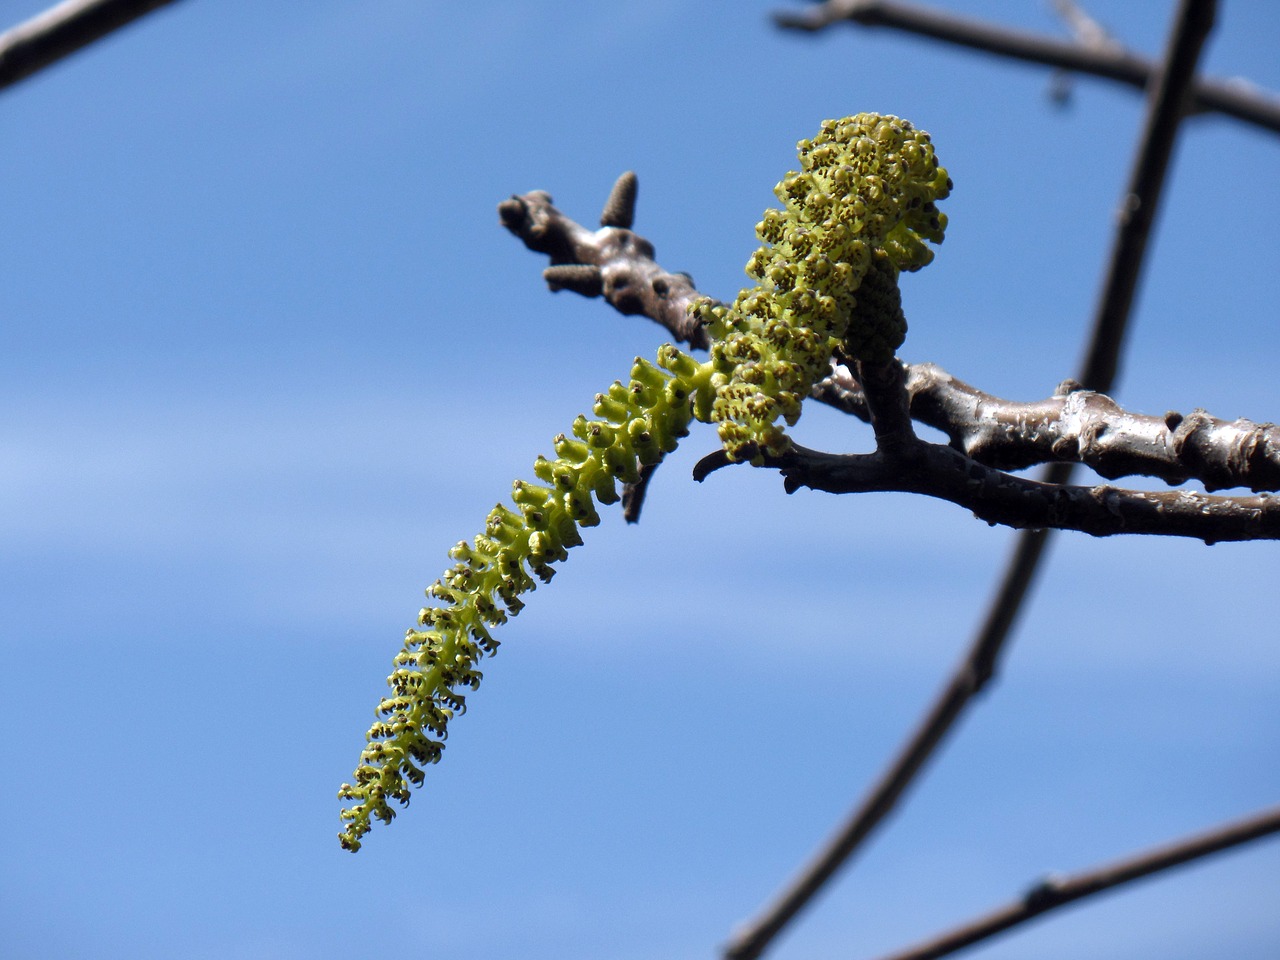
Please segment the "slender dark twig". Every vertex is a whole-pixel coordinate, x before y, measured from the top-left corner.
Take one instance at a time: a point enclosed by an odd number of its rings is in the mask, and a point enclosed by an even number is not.
[[[1001,653],[1044,554],[1048,536],[1045,530],[1030,530],[1022,533],[984,622],[965,657],[927,713],[915,733],[838,831],[766,909],[731,940],[724,952],[726,960],[754,960],[810,901],[890,812],[979,691],[995,674]],[[1137,197],[1136,209],[1147,208],[1144,216],[1153,216],[1160,183],[1144,180],[1140,173],[1159,182],[1167,168],[1167,159],[1194,75],[1195,64],[1212,23],[1214,4],[1209,0],[1184,0],[1179,9],[1158,81],[1150,91],[1146,126],[1127,196]],[[1085,367],[1095,378],[1095,389],[1108,390],[1111,380],[1099,387],[1102,378],[1115,374],[1115,355],[1107,362],[1108,351],[1118,351],[1124,338],[1122,321],[1116,336],[1096,324]],[[1051,464],[1045,475],[1046,483],[1065,483],[1071,473],[1071,464]],[[1105,305],[1112,288],[1108,283],[1099,315],[1120,319],[1124,314]],[[1162,150],[1166,156],[1162,162],[1153,162],[1149,155]],[[1136,229],[1131,218],[1120,230]],[[1126,312],[1132,301],[1131,290],[1123,305]],[[1129,248],[1125,242],[1117,239],[1116,250]]]
[[[764,458],[764,466],[781,470],[788,493],[804,487],[833,493],[906,492],[944,499],[970,510],[976,517],[994,525],[1040,530],[1048,528],[1080,531],[1095,536],[1135,534],[1189,537],[1211,543],[1243,540],[1280,539],[1280,495],[1219,496],[1183,489],[1163,493],[1118,488],[1108,484],[1077,486],[1033,480],[984,466],[950,447],[909,438],[880,448],[870,454],[832,454],[809,450],[793,443],[785,455]],[[998,647],[980,658],[988,667],[966,660],[965,671],[973,670],[980,682],[993,669]]]
[[[625,521],[630,524],[638,523],[649,485],[661,461],[651,464],[641,464],[639,468],[639,478],[635,483],[625,484],[621,495],[623,516]]]
[[[1108,865],[1065,877],[1049,877],[1032,886],[1022,897],[981,917],[912,947],[884,956],[879,960],[935,960],[995,936],[1052,910],[1105,891],[1280,832],[1280,806]]]
[[[1160,63],[1120,48],[1064,40],[1006,28],[998,25],[899,0],[830,0],[807,10],[775,13],[775,23],[784,28],[808,31],[821,30],[842,21],[869,27],[887,27],[1005,57],[1056,67],[1063,70],[1094,75],[1145,90]],[[1280,97],[1239,81],[1203,77],[1190,89],[1191,112],[1217,112],[1280,133]]]
[[[1173,149],[1202,46],[1213,26],[1215,3],[1191,3],[1183,0],[1179,14],[1182,25],[1170,46],[1165,69],[1161,71],[1152,90],[1141,143],[1121,205],[1105,282],[1079,380],[1085,388],[1107,393],[1115,381],[1118,359],[1133,301],[1141,277],[1147,244],[1155,219]]]
[[[174,0],[66,0],[0,35],[0,89],[10,86],[64,57],[101,38],[153,10],[168,4]]]

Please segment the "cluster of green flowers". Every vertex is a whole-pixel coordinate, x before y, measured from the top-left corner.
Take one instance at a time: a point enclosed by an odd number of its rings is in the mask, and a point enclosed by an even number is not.
[[[741,292],[731,307],[704,303],[697,308],[713,334],[711,357],[717,376],[713,413],[723,445],[732,458],[760,462],[763,454],[780,455],[788,446],[780,421],[793,426],[813,384],[827,375],[832,355],[838,349],[850,360],[889,361],[907,332],[896,289],[899,270],[915,271],[933,260],[925,241],[941,243],[947,220],[935,205],[949,193],[951,182],[936,160],[929,136],[899,118],[863,114],[823,124],[818,137],[798,143],[801,171],[791,173],[774,189],[785,208],[768,210],[755,230],[765,244],[751,257],[746,271],[758,284]]]
[[[742,292],[730,307],[705,301],[694,307],[712,335],[711,359],[701,363],[668,343],[659,349],[657,366],[637,357],[627,384],[618,381],[594,399],[594,419],[578,416],[571,433],[554,438],[555,460],[539,457],[533,468],[541,484],[515,481],[512,508],[499,504],[489,513],[483,534],[450,550],[454,565],[426,594],[443,605],[423,608],[398,657],[354,778],[338,795],[354,804],[343,812],[342,846],[356,851],[375,818],[387,823],[424,778],[424,767],[440,759],[450,717],[465,710],[465,691],[479,687],[478,661],[498,647],[489,631],[523,608],[522,594],[549,580],[569,549],[583,542],[577,528],[599,524],[595,501],[606,506],[619,500],[618,484],[638,481],[640,465],[654,464],[687,434],[690,421],[715,422],[731,458],[755,460],[784,452],[788,441],[778,420],[793,425],[813,384],[826,375],[833,353],[875,362],[889,360],[906,332],[896,286],[898,270],[916,270],[933,258],[924,241],[941,242],[946,219],[934,206],[951,188],[945,170],[937,165],[928,136],[898,118],[866,114],[824,123],[818,136],[798,144],[802,172],[789,174],[775,189],[786,208],[768,211],[756,231],[764,242],[746,268],[758,285]]]
[[[575,418],[571,437],[561,434],[552,441],[557,459],[537,458],[533,471],[542,484],[517,480],[513,487],[514,509],[498,503],[489,514],[483,531],[472,543],[460,542],[449,553],[455,564],[425,592],[443,605],[421,609],[417,629],[410,629],[388,681],[392,694],[381,701],[353,783],[341,786],[339,797],[356,803],[341,813],[348,826],[339,838],[346,849],[357,850],[375,818],[389,823],[396,813],[388,801],[408,805],[411,785],[422,785],[425,766],[440,760],[450,717],[465,710],[465,690],[477,689],[482,677],[475,664],[499,645],[489,631],[523,609],[522,595],[554,576],[553,564],[567,559],[567,550],[583,542],[578,529],[600,523],[593,499],[606,506],[620,500],[617,484],[638,482],[640,466],[656,463],[688,433],[695,394],[708,395],[711,370],[668,343],[658,353],[660,368],[637,356],[628,383],[616,381],[606,393],[596,395],[593,411],[599,419]]]

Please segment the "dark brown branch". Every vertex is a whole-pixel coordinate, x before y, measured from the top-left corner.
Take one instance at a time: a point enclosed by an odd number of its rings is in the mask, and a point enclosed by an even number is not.
[[[1176,137],[1194,78],[1196,64],[1215,17],[1215,3],[1183,0],[1179,9],[1179,26],[1170,42],[1165,68],[1157,71],[1139,149],[1121,205],[1114,242],[1088,348],[1078,380],[1087,388],[1107,393],[1115,381],[1119,353],[1142,271],[1148,240],[1156,215]]]
[[[883,364],[856,363],[858,374],[862,385],[869,421],[873,428],[878,449],[915,441],[916,437],[912,426],[903,365],[895,359]]]
[[[1050,877],[1036,884],[1022,897],[986,915],[910,948],[884,956],[880,960],[935,960],[995,936],[1052,910],[1111,889],[1280,832],[1280,806],[1255,815],[1102,867],[1065,877]]]
[[[1110,485],[1070,486],[1018,477],[983,465],[948,447],[918,441],[891,452],[883,449],[871,454],[829,454],[797,447],[767,465],[781,469],[788,493],[803,487],[834,493],[907,492],[944,499],[970,510],[985,522],[1018,528],[1074,530],[1096,536],[1137,534],[1187,537],[1212,542],[1280,538],[1280,495],[1224,497],[1190,491],[1152,492],[1121,489]]]
[[[625,484],[621,497],[622,507],[624,520],[630,524],[638,523],[649,484],[661,461],[650,464],[640,464],[639,469],[639,479],[634,483]]]
[[[997,55],[1102,77],[1144,90],[1160,64],[1126,50],[1053,38],[1016,30],[918,5],[894,0],[830,0],[802,12],[790,11],[775,13],[775,21],[780,27],[808,31],[822,30],[838,22],[849,22],[868,27],[887,27]],[[1257,90],[1241,81],[1202,78],[1190,89],[1191,112],[1217,112],[1280,133],[1280,97]]]
[[[174,0],[69,0],[53,7],[0,35],[0,89],[10,86],[155,9],[169,4]]]
[[[689,304],[700,297],[689,275],[668,273],[653,260],[653,244],[626,227],[611,224],[592,232],[565,216],[552,205],[552,198],[546,192],[536,191],[508,199],[498,206],[503,225],[523,241],[530,250],[549,255],[552,266],[543,274],[552,290],[569,289],[587,296],[602,295],[615,309],[626,315],[642,314],[664,326],[676,340],[686,342],[693,348],[706,349],[709,344],[705,330],[689,314]],[[636,183],[634,174],[624,174],[615,186],[601,219],[620,222],[633,219]]]
[[[995,674],[1003,648],[1032,583],[1048,542],[1047,529],[1029,529],[1022,533],[979,632],[964,657],[914,733],[842,825],[788,886],[725,947],[725,960],[753,960],[762,953],[891,812],[977,694]],[[1194,65],[1212,19],[1212,2],[1180,6],[1157,83],[1148,98],[1148,118],[1135,169],[1150,169],[1159,176],[1166,166],[1147,163],[1143,159],[1152,148],[1153,131],[1163,134],[1167,117],[1171,140],[1194,77]],[[1095,359],[1105,359],[1105,351],[1121,346],[1122,336],[1106,340],[1096,325],[1085,368],[1096,371]],[[1051,487],[1068,481],[1072,467],[1067,464],[1051,464],[1044,479]],[[899,4],[860,4],[855,0],[843,0],[844,16],[857,7],[902,8]],[[1110,381],[1089,384],[1104,392],[1110,388]],[[1139,203],[1155,208],[1141,191]],[[1154,73],[1146,69],[1143,84]],[[1279,110],[1275,129],[1280,130]]]
[[[929,363],[905,366],[905,386],[912,418],[946,433],[953,447],[986,466],[1013,471],[1044,463],[1082,463],[1107,479],[1135,476],[1152,476],[1175,486],[1196,479],[1210,491],[1242,486],[1256,492],[1280,490],[1280,425],[1217,419],[1198,409],[1186,416],[1171,411],[1159,417],[1134,414],[1103,394],[1081,389],[1078,384],[1068,380],[1053,397],[1023,404],[995,397],[957,379],[938,366]],[[861,386],[845,367],[839,366],[813,391],[816,398],[866,420],[871,419]]]

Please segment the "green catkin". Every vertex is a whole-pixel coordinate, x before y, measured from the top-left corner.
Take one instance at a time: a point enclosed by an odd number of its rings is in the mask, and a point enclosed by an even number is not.
[[[660,348],[655,363],[636,357],[627,383],[617,382],[594,399],[594,420],[581,416],[552,443],[557,459],[537,458],[533,473],[541,483],[514,482],[511,506],[496,504],[473,543],[461,542],[448,552],[455,565],[426,591],[440,606],[424,607],[397,658],[352,784],[342,784],[338,797],[353,804],[341,812],[347,828],[339,835],[343,848],[356,851],[375,820],[389,822],[424,779],[424,767],[441,759],[449,719],[466,710],[465,691],[478,689],[482,676],[475,665],[499,646],[488,631],[523,609],[521,595],[550,580],[569,549],[583,543],[578,529],[600,523],[595,505],[618,502],[617,485],[638,481],[640,469],[674,450],[693,420],[715,423],[729,458],[756,462],[785,453],[789,443],[782,425],[793,425],[813,385],[827,374],[833,352],[873,363],[890,360],[906,334],[896,276],[925,266],[934,256],[924,242],[941,243],[947,220],[935,206],[951,190],[946,171],[937,164],[929,136],[896,117],[863,114],[824,123],[817,137],[798,143],[801,171],[788,174],[774,190],[784,209],[767,211],[755,230],[764,243],[745,268],[757,285],[742,291],[731,306],[702,301],[692,308],[711,336],[711,359],[702,363],[668,343]]]

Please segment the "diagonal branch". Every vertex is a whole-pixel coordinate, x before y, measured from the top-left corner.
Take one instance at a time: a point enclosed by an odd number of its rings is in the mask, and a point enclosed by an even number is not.
[[[982,624],[967,653],[911,737],[836,832],[776,898],[732,939],[723,952],[726,960],[755,960],[862,844],[899,801],[974,698],[995,674],[1002,650],[1033,580],[1049,538],[1045,528],[1023,531]],[[1153,216],[1169,151],[1193,81],[1195,64],[1211,26],[1215,7],[1212,0],[1185,0],[1179,7],[1158,82],[1150,89],[1147,118],[1127,196],[1136,199],[1136,209]],[[1123,338],[1095,325],[1085,366],[1088,371],[1115,371],[1113,351],[1118,352]],[[1071,464],[1052,464],[1046,473],[1045,483],[1062,484],[1070,478]],[[1123,318],[1105,306],[1112,289],[1108,285],[1100,312],[1114,321]],[[1110,380],[1087,383],[1103,393],[1111,387]],[[1150,155],[1163,150],[1166,154],[1165,162],[1151,162]],[[1121,232],[1136,229],[1134,217],[1120,226]],[[1117,240],[1117,249],[1128,249],[1124,240]]]
[[[0,35],[0,89],[10,86],[64,57],[101,38],[153,10],[168,4],[173,0],[66,0]]]
[[[1024,896],[983,916],[914,946],[885,956],[879,960],[934,960],[993,937],[1052,910],[1111,889],[1280,832],[1280,806],[1111,864],[1065,877],[1050,876],[1030,888]]]
[[[1161,64],[1116,46],[1069,41],[1006,28],[998,25],[899,0],[829,0],[806,10],[775,13],[775,22],[782,28],[816,32],[843,21],[867,27],[886,27],[1001,56],[1056,67],[1063,70],[1094,75],[1145,90]],[[1280,97],[1238,80],[1202,78],[1190,88],[1191,112],[1217,112],[1280,133]]]

